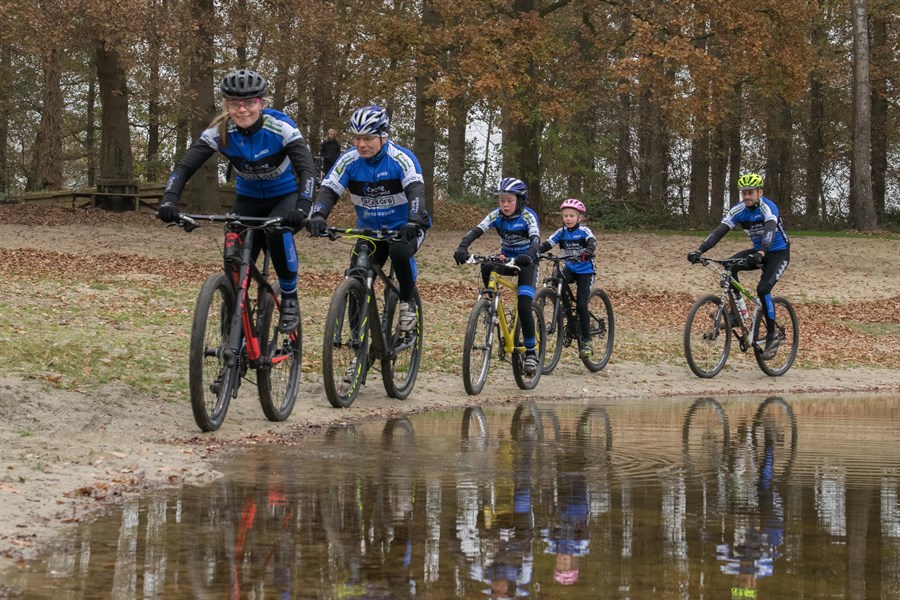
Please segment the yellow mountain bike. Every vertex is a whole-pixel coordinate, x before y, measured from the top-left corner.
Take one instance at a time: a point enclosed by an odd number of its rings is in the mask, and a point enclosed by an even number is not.
[[[534,389],[542,375],[545,349],[545,325],[542,311],[535,303],[532,307],[537,343],[538,366],[534,375],[527,375],[524,370],[525,348],[516,303],[512,310],[505,309],[500,295],[503,288],[512,289],[515,298],[517,283],[504,278],[492,268],[487,287],[482,290],[471,312],[466,329],[463,353],[463,377],[465,389],[469,395],[477,395],[482,391],[488,375],[495,337],[501,341],[496,348],[499,359],[511,362],[515,380],[520,389]],[[480,256],[472,254],[466,264],[480,264],[487,263],[496,267],[507,267],[518,270],[511,261],[506,262],[497,255]]]

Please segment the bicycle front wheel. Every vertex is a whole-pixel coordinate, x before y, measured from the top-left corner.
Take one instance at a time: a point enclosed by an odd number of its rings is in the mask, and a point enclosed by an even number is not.
[[[298,324],[297,329],[287,334],[279,332],[278,328],[280,313],[275,308],[275,300],[279,291],[275,289],[275,295],[264,294],[261,299],[262,305],[260,348],[262,354],[261,363],[257,370],[258,393],[261,406],[266,418],[271,421],[284,421],[290,416],[298,393],[301,379],[302,335],[302,325]]]
[[[334,408],[347,408],[353,403],[362,383],[367,365],[367,352],[368,340],[366,335],[368,325],[363,311],[366,292],[364,285],[355,278],[346,278],[339,285],[333,296],[326,318],[322,357],[323,382],[327,398]]]
[[[543,366],[543,374],[549,374],[555,369],[559,362],[565,339],[565,325],[563,312],[557,293],[551,288],[543,287],[536,292],[533,303],[538,306],[543,313],[546,327],[546,343],[545,360]]]
[[[382,358],[382,378],[385,389],[389,397],[402,400],[408,397],[415,384],[422,356],[423,322],[422,304],[417,290],[412,298],[416,309],[416,322],[412,331],[404,332],[400,330],[399,308],[399,299],[394,292],[389,293],[384,309],[385,313],[386,331],[384,337],[386,345],[385,354]]]
[[[515,347],[511,358],[514,377],[519,388],[525,390],[534,389],[539,381],[542,373],[545,351],[546,329],[542,311],[533,303],[531,308],[534,321],[535,333],[537,340],[537,346],[538,368],[533,375],[526,374],[524,368],[525,352],[518,350],[524,347],[524,341],[521,330],[521,319],[517,322],[514,339]]]
[[[236,302],[232,282],[224,274],[214,274],[209,277],[201,288],[195,307],[190,344],[189,369],[189,388],[194,419],[200,429],[207,432],[219,429],[226,415],[238,375],[238,358],[234,357],[230,366],[226,357],[231,321]]]
[[[689,312],[684,331],[684,345],[685,357],[690,368],[699,378],[711,378],[718,374],[725,365],[730,349],[732,334],[728,312],[722,305],[720,298],[711,294],[699,298]]]
[[[466,391],[469,395],[477,395],[482,391],[488,375],[493,343],[493,320],[491,310],[491,301],[483,298],[477,301],[471,312],[468,322],[465,336],[463,352],[463,380]]]
[[[590,372],[600,372],[609,362],[613,348],[615,329],[614,315],[610,299],[603,289],[597,288],[590,293],[588,308],[589,314],[589,333],[593,349],[591,355],[582,357],[582,362]]]
[[[754,354],[759,367],[766,374],[773,377],[783,375],[790,369],[797,355],[799,340],[799,329],[795,310],[788,300],[782,297],[772,297],[775,308],[776,339],[780,342],[774,356],[767,360],[763,357],[763,349],[754,343]],[[767,334],[766,321],[764,315],[761,310],[754,325],[754,340],[764,344]]]

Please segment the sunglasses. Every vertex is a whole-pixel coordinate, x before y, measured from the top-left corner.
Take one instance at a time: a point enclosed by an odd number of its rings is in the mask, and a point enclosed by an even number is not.
[[[228,110],[238,110],[243,107],[250,109],[261,102],[261,98],[255,97],[256,98],[236,99],[229,99],[225,100],[225,105]]]

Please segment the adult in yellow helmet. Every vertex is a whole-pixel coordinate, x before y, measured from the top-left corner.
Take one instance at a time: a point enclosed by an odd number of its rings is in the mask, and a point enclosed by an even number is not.
[[[780,217],[778,208],[774,202],[763,195],[763,178],[755,173],[746,173],[738,179],[737,185],[743,201],[728,209],[721,222],[697,248],[686,256],[691,263],[698,263],[703,253],[714,247],[728,231],[739,225],[747,232],[754,247],[736,253],[732,258],[746,258],[746,266],[736,266],[733,271],[733,278],[738,279],[738,271],[762,269],[762,273],[756,292],[765,312],[767,334],[762,357],[767,360],[773,358],[781,340],[776,336],[775,309],[771,294],[773,288],[788,266],[790,258],[790,242]]]

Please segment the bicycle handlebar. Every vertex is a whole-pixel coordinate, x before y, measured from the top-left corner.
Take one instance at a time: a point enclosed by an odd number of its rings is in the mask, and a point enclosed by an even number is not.
[[[514,264],[515,259],[513,258],[506,260],[500,258],[501,255],[483,255],[471,254],[465,264],[472,264],[493,263],[518,270],[521,268]]]
[[[703,266],[707,266],[711,263],[718,264],[726,268],[732,268],[736,266],[747,266],[747,258],[735,258],[719,259],[703,256],[701,256],[697,263]]]
[[[231,224],[239,224],[248,228],[259,229],[264,229],[276,226],[281,226],[282,217],[258,217],[237,215],[233,213],[224,214],[199,214],[179,213],[177,221],[168,225],[182,227],[187,233],[201,226],[197,221],[204,221]]]
[[[328,226],[320,237],[326,237],[332,240],[336,240],[342,237],[351,237],[368,238],[381,241],[386,241],[390,242],[397,241],[401,241],[398,230],[392,230],[385,227],[377,230],[370,228],[343,228]]]
[[[589,254],[586,259],[582,259],[580,254],[574,256],[556,255],[549,253],[540,253],[538,256],[538,260],[546,260],[557,263],[573,261],[582,262],[588,262],[593,258],[594,254]]]

